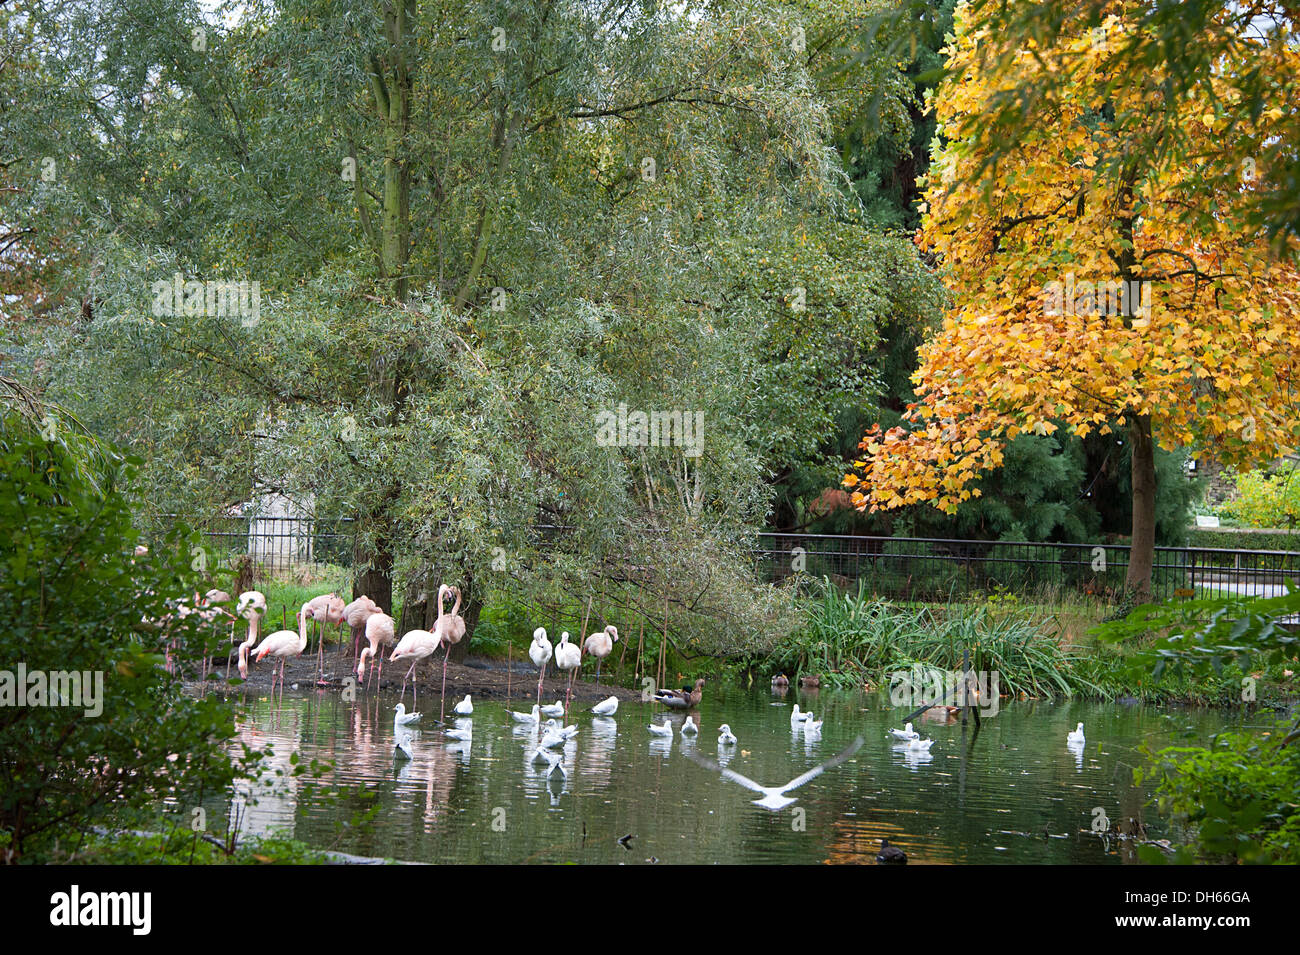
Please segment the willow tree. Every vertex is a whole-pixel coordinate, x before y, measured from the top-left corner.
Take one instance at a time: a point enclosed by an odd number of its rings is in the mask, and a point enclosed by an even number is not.
[[[1112,422],[1123,428],[1132,449],[1132,540],[1126,587],[1150,593],[1155,529],[1155,447],[1193,446],[1232,465],[1269,460],[1295,447],[1300,428],[1292,395],[1300,327],[1294,242],[1279,259],[1266,229],[1253,223],[1257,189],[1271,189],[1284,169],[1264,162],[1297,108],[1296,50],[1284,28],[1234,46],[1213,77],[1218,100],[1175,94],[1160,71],[1134,75],[1122,53],[1141,25],[1141,8],[1118,5],[1098,28],[1082,22],[1046,48],[999,33],[965,6],[958,9],[946,80],[933,97],[942,139],[928,178],[920,246],[938,256],[955,300],[941,327],[920,347],[916,394],[904,426],[867,433],[856,472],[845,477],[860,508],[879,509],[926,501],[950,512],[979,493],[978,475],[1001,465],[1006,443],[1022,433],[1109,433]],[[996,138],[987,131],[1001,92],[1059,74],[1069,64],[1072,82],[1038,104],[1020,141],[989,163]],[[1177,125],[1183,136],[1154,168],[1141,150],[1147,125]],[[1241,103],[1233,81],[1247,71],[1271,78],[1271,100],[1258,110]]]
[[[631,615],[661,619],[665,595],[676,612],[730,620],[727,640],[767,626],[741,602],[739,543],[767,512],[767,463],[801,448],[800,415],[830,422],[835,398],[814,385],[852,360],[892,311],[924,304],[923,270],[904,241],[871,232],[845,193],[824,105],[810,79],[798,12],[782,4],[596,7],[583,3],[424,4],[291,2],[247,5],[230,21],[211,22],[177,0],[103,4],[31,3],[45,34],[41,52],[65,84],[42,92],[51,109],[18,125],[31,155],[68,155],[69,174],[51,200],[87,212],[99,266],[81,275],[97,300],[96,320],[26,344],[29,368],[94,427],[145,456],[148,509],[211,512],[248,500],[253,487],[311,492],[321,513],[357,515],[359,587],[385,603],[394,580],[405,589],[404,626],[427,622],[434,579],[464,583],[474,611],[488,585],[551,601],[622,589]],[[207,314],[151,315],[147,293],[153,281],[175,274],[260,280],[262,314],[249,324]],[[596,416],[618,406],[704,414],[703,448],[598,444]],[[562,547],[542,547],[535,529],[546,523],[573,526]]]

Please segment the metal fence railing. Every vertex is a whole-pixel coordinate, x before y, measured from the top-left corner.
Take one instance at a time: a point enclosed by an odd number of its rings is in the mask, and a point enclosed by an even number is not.
[[[999,591],[1030,593],[1048,590],[1105,596],[1121,593],[1130,559],[1128,545],[990,541],[762,532],[758,534],[752,552],[760,577],[775,583],[800,572],[853,585],[862,580],[869,591],[883,597],[902,599],[946,599]],[[212,556],[223,562],[248,554],[260,575],[294,572],[306,566],[330,564],[351,567],[354,538],[353,519],[248,516],[215,518],[200,526]],[[1284,591],[1286,580],[1300,581],[1300,552],[1188,547],[1157,547],[1155,556],[1152,588],[1157,599],[1207,594],[1275,595]],[[537,543],[546,548],[563,537],[566,527],[535,527]]]
[[[865,582],[868,589],[881,596],[904,599],[936,599],[1005,590],[1019,593],[1049,590],[1111,596],[1122,592],[1129,561],[1128,545],[954,540],[775,533],[761,533],[755,556],[761,576],[775,582],[801,570],[815,577],[826,576],[845,583]],[[1153,591],[1156,598],[1215,594],[1272,595],[1284,592],[1286,580],[1300,581],[1300,553],[1185,547],[1156,547],[1153,569]]]

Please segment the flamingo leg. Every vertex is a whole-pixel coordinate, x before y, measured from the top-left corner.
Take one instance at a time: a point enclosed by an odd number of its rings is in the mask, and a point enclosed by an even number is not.
[[[445,686],[447,665],[449,657],[450,647],[448,643],[444,656],[442,683],[442,688],[441,692],[442,696],[440,707],[440,722],[445,722]]]

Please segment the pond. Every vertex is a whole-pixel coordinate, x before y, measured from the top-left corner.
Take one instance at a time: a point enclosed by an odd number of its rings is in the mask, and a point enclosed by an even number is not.
[[[570,714],[580,733],[563,747],[562,772],[533,757],[537,737],[508,716],[529,702],[475,701],[470,743],[448,740],[440,726],[428,722],[412,736],[412,759],[395,758],[392,693],[345,702],[336,694],[252,700],[240,705],[240,740],[273,750],[273,766],[288,771],[292,754],[334,767],[320,778],[269,778],[235,799],[247,833],[283,832],[318,848],[428,863],[872,863],[883,837],[905,849],[911,863],[1119,863],[1135,861],[1132,842],[1094,833],[1094,819],[1142,820],[1150,840],[1169,837],[1169,826],[1146,805],[1147,794],[1132,785],[1131,769],[1144,761],[1139,746],[1198,742],[1244,719],[1263,725],[1268,714],[1247,716],[1221,711],[1086,703],[1009,703],[976,734],[973,725],[917,723],[917,730],[936,741],[928,756],[899,750],[887,733],[905,713],[861,692],[791,691],[784,696],[710,686],[697,715],[703,726],[697,738],[656,739],[646,727],[664,711],[658,705],[624,701],[613,718],[594,718],[584,702]],[[866,742],[855,755],[790,793],[798,801],[774,813],[752,803],[760,796],[687,757],[719,758],[718,726],[728,722],[739,743],[721,754],[732,769],[767,786],[781,785],[848,747],[860,733]],[[819,736],[792,729],[789,715],[795,702],[825,721]],[[1067,747],[1065,735],[1083,720],[1088,743],[1080,754]]]

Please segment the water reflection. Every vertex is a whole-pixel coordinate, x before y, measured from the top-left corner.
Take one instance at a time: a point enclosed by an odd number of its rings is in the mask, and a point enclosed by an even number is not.
[[[347,703],[330,694],[244,702],[234,744],[270,748],[268,772],[254,785],[241,784],[234,798],[244,832],[285,831],[312,844],[356,853],[434,862],[640,862],[652,856],[664,862],[872,862],[883,837],[905,849],[914,862],[1133,862],[1131,842],[1102,840],[1090,830],[1094,807],[1153,839],[1169,837],[1163,821],[1148,811],[1146,793],[1132,785],[1131,769],[1142,764],[1140,748],[1204,739],[1240,717],[1218,712],[1074,704],[1010,704],[980,727],[945,721],[927,722],[927,734],[936,740],[932,752],[910,751],[887,734],[904,717],[881,697],[821,690],[815,706],[825,725],[820,734],[789,725],[790,702],[811,707],[810,695],[794,691],[774,709],[771,695],[717,687],[694,713],[701,735],[680,740],[650,735],[645,726],[665,719],[653,704],[623,703],[617,720],[571,709],[579,735],[548,751],[540,745],[538,724],[514,723],[506,706],[477,700],[473,718],[394,727],[392,697],[374,694]],[[860,732],[869,742],[850,760],[800,787],[798,804],[806,813],[806,832],[792,829],[788,809],[772,814],[751,805],[752,794],[685,758],[697,753],[761,782],[793,779],[845,747]],[[1092,748],[1061,747],[1067,731],[1086,719]],[[333,766],[320,780],[294,773],[294,753],[302,766],[316,760]],[[398,732],[410,733],[411,759],[394,758]],[[741,742],[719,746],[717,728],[725,721]],[[678,737],[685,713],[666,715]],[[636,832],[631,851],[617,841]]]

